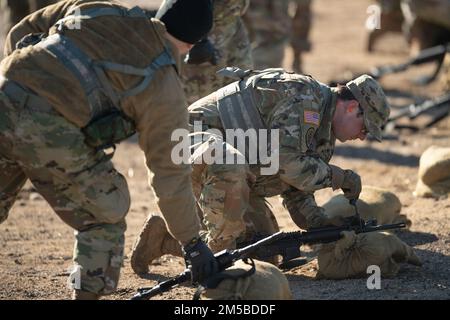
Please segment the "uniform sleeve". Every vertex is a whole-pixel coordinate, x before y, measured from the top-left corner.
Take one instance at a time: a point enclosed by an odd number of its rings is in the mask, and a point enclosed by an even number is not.
[[[58,20],[62,18],[69,8],[75,3],[81,1],[77,0],[71,1],[63,1],[43,8],[27,16],[14,26],[8,34],[6,40],[5,39],[4,55],[7,56],[13,52],[17,43],[25,36],[31,33],[46,33]]]
[[[172,150],[179,141],[171,141],[171,136],[175,129],[183,130],[188,128],[188,118],[187,105],[182,87],[174,68],[170,67],[165,67],[156,73],[149,87],[152,93],[151,97],[143,101],[136,101],[133,116],[139,136],[139,144],[145,154],[147,167],[154,174],[151,183],[157,197],[159,207],[167,223],[169,231],[179,242],[186,243],[199,234],[200,224],[196,209],[196,204],[191,182],[191,164],[175,164],[171,157]]]
[[[16,46],[16,43],[20,41],[23,37],[31,33],[47,33],[50,28],[59,20],[64,17],[66,13],[70,10],[72,6],[88,2],[94,2],[94,0],[68,0],[64,1],[60,1],[52,5],[43,8],[25,17],[11,29],[6,38],[4,49],[4,56],[7,56],[13,52]],[[107,1],[109,0],[98,0],[95,2]]]
[[[284,207],[288,210],[292,219],[297,226],[303,229],[313,228],[322,226],[327,218],[324,212],[324,209],[317,205],[313,194],[301,191],[297,189],[291,187],[282,193],[283,203]]]
[[[279,156],[280,178],[286,183],[304,192],[311,192],[331,186],[331,169],[327,163],[323,161],[315,151],[315,145],[314,136],[318,128],[320,122],[318,109],[313,97],[306,92],[297,96],[287,99],[283,103],[275,112],[271,122],[271,128],[275,129],[279,129]]]

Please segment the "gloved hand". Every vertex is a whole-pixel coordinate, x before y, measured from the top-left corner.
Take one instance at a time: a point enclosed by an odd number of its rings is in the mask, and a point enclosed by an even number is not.
[[[212,252],[204,242],[198,238],[194,238],[190,243],[183,247],[183,252],[186,264],[191,271],[192,277],[192,282],[196,284],[200,283],[218,271],[218,264]]]
[[[332,189],[334,190],[338,189],[342,189],[346,198],[350,200],[357,200],[361,192],[361,180],[360,176],[351,170],[344,170],[334,165],[330,165],[332,172]]]
[[[336,216],[334,217],[325,219],[323,222],[322,226],[339,226],[337,227],[344,226],[365,226],[365,221],[361,218],[356,217],[358,216],[352,216],[346,217]]]
[[[204,38],[193,46],[185,57],[184,62],[187,64],[192,64],[196,65],[201,64],[205,62],[208,62],[213,65],[217,65],[218,63],[217,51],[214,47],[212,43],[206,38]]]

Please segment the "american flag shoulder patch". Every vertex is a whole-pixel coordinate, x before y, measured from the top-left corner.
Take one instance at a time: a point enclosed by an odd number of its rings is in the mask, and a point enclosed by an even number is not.
[[[318,112],[306,110],[304,112],[304,123],[307,124],[312,124],[314,125],[319,126],[320,118],[320,116]]]

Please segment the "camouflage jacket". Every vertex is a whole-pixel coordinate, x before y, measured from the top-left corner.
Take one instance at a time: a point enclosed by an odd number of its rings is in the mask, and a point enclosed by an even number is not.
[[[255,194],[266,197],[281,195],[294,221],[301,227],[308,227],[319,226],[325,217],[323,209],[317,206],[313,195],[314,191],[331,186],[331,170],[328,164],[334,151],[335,139],[331,129],[331,122],[334,114],[336,102],[336,95],[332,89],[308,76],[282,72],[250,77],[245,83],[255,83],[244,90],[253,90],[257,107],[267,127],[273,129],[279,129],[279,173],[274,175],[260,175],[260,165],[250,165],[250,169],[257,178],[251,187]],[[189,107],[191,119],[202,120],[207,127],[223,129],[221,123],[216,103],[216,92]]]
[[[210,33],[209,36],[215,47],[220,49],[224,48],[228,45],[227,41],[230,39],[243,27],[241,17],[247,9],[249,0],[214,0],[214,10],[213,14],[214,20],[213,28]]]
[[[172,66],[166,66],[156,72],[149,86],[138,95],[125,98],[121,106],[123,112],[134,121],[139,137],[139,145],[145,154],[147,166],[154,174],[151,182],[157,196],[159,206],[168,224],[170,232],[181,242],[187,242],[199,234],[200,225],[196,212],[196,205],[191,183],[191,166],[187,164],[175,164],[171,159],[171,151],[177,142],[171,140],[171,135],[174,130],[188,127],[187,105],[179,77]],[[28,16],[12,29],[8,37],[5,54],[9,54],[0,65],[0,72],[6,77],[30,88],[40,96],[48,100],[53,107],[68,120],[79,127],[88,116],[89,107],[85,93],[81,85],[74,76],[55,56],[45,49],[34,46],[11,50],[22,36],[31,32],[48,32],[52,34],[56,32],[54,24],[68,13],[73,5],[78,6],[82,9],[97,7],[117,7],[124,8],[119,1],[66,0],[40,10]],[[139,68],[145,67],[167,47],[174,53],[173,57],[178,58],[178,50],[165,40],[165,27],[159,20],[110,16],[103,16],[82,22],[81,29],[66,30],[64,34],[77,44],[88,55],[94,59],[129,64]],[[107,75],[113,86],[121,91],[125,90],[132,84],[136,84],[142,81],[142,77],[107,71]]]

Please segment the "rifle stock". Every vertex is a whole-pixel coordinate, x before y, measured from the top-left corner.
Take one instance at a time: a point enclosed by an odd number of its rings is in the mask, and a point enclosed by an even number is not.
[[[389,118],[388,122],[393,122],[403,117],[409,117],[411,120],[432,109],[436,108],[447,107],[450,111],[450,93],[447,93],[436,98],[430,99],[423,102],[419,104],[411,104],[407,106],[403,107],[394,114]]]
[[[358,234],[363,233],[395,229],[407,227],[404,223],[381,225],[376,225],[376,220],[370,220],[362,226],[358,225],[348,225],[340,227],[327,227],[311,229],[308,231],[284,232],[280,231],[242,248],[231,250],[224,250],[215,254],[219,266],[219,270],[222,271],[234,264],[237,260],[252,257],[259,259],[265,259],[277,255],[281,255],[284,263],[300,256],[300,246],[306,244],[328,243],[340,240],[342,231],[353,231]],[[187,268],[183,273],[169,280],[160,283],[154,287],[138,289],[138,293],[133,296],[130,300],[144,300],[170,290],[178,285],[191,280],[191,272]]]
[[[450,52],[450,43],[448,43],[422,50],[422,51],[416,56],[407,60],[406,62],[394,65],[389,65],[381,66],[373,68],[368,72],[357,75],[352,78],[355,78],[363,74],[367,74],[371,76],[376,79],[379,79],[384,76],[390,74],[401,72],[407,70],[410,66],[419,65],[436,61],[440,64],[439,65],[433,75],[428,81],[433,80],[437,74],[440,67],[445,56],[446,52]],[[338,80],[332,80],[328,83],[332,86],[336,86],[338,84],[344,84],[353,79],[342,79]]]

